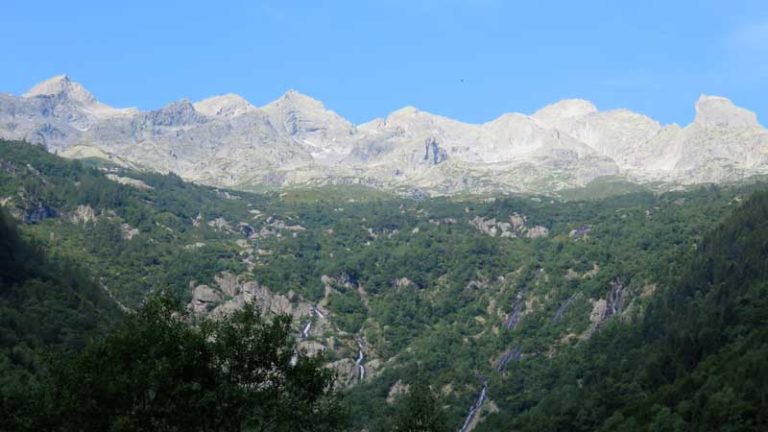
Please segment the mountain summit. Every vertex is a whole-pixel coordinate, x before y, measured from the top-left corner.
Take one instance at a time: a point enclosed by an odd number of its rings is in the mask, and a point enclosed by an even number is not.
[[[544,107],[531,116],[545,123],[552,124],[556,124],[560,121],[577,117],[581,117],[598,112],[597,107],[590,102],[582,99],[567,99]]]
[[[68,75],[58,75],[41,82],[35,85],[22,96],[28,98],[39,96],[60,96],[85,104],[92,104],[96,102],[96,98],[81,85],[72,81]]]
[[[259,110],[242,97],[231,93],[223,95],[211,97],[198,102],[194,103],[194,108],[199,112],[205,115],[211,116],[234,117]]]
[[[71,80],[69,76],[64,74],[52,77],[37,84],[27,91],[22,97],[34,101],[32,104],[44,104],[43,114],[47,113],[66,118],[71,125],[79,129],[88,129],[100,120],[117,117],[133,116],[139,112],[134,108],[117,109],[100,102],[84,87],[80,84]],[[40,101],[40,99],[49,101]]]
[[[695,123],[705,127],[738,128],[760,128],[756,115],[752,112],[736,106],[728,99],[723,97],[702,95],[696,103],[696,116]]]
[[[730,181],[768,172],[768,132],[759,125],[755,114],[719,96],[702,96],[695,105],[696,121],[685,127],[662,124],[644,115],[625,110],[600,111],[593,103],[582,99],[567,99],[546,106],[532,114],[508,113],[483,124],[470,124],[407,107],[357,127],[317,100],[292,90],[260,109],[234,93],[216,96],[193,103],[184,99],[145,113],[134,109],[119,109],[100,103],[88,90],[65,75],[60,75],[37,84],[21,97],[0,93],[0,137],[36,142],[70,157],[108,157],[135,167],[174,172],[189,180],[213,185],[248,189],[291,185],[360,184],[406,192],[441,194],[492,192],[496,191],[554,193],[562,189],[582,186],[602,176],[617,176],[633,182],[675,185]]]

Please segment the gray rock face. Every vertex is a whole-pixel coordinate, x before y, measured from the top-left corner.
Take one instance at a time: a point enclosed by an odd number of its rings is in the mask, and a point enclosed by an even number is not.
[[[195,110],[200,113],[207,116],[230,117],[235,117],[240,115],[257,111],[257,108],[238,95],[232,94],[215,96],[196,103],[194,105]]]
[[[193,298],[190,304],[190,309],[196,313],[206,313],[211,311],[217,304],[221,300],[221,296],[215,291],[207,285],[198,285],[193,292]]]
[[[429,137],[425,142],[425,148],[424,161],[431,165],[437,165],[446,160],[448,156],[446,150],[440,147],[437,141],[434,137]]]
[[[643,115],[624,110],[600,111],[587,100],[565,100],[545,107],[531,115],[507,114],[484,124],[468,124],[406,107],[384,118],[356,126],[325,107],[322,103],[292,90],[261,109],[232,93],[193,103],[183,99],[151,112],[113,108],[100,102],[81,85],[62,75],[38,84],[21,97],[0,93],[0,137],[37,142],[64,156],[79,158],[95,157],[132,167],[175,173],[188,180],[215,186],[251,189],[265,186],[359,184],[417,194],[450,194],[464,192],[526,192],[551,193],[561,189],[581,186],[601,176],[620,176],[637,183],[658,182],[670,185],[728,181],[768,172],[768,133],[750,112],[721,97],[702,96],[696,104],[696,120],[686,127],[664,126]]]
[[[171,127],[176,126],[187,126],[197,124],[205,123],[207,118],[197,112],[191,102],[187,100],[182,100],[174,102],[159,110],[153,111],[143,114],[136,119],[136,123],[140,125],[159,126]]]
[[[695,123],[706,128],[761,128],[754,113],[734,105],[730,100],[721,97],[702,95],[696,104],[696,116]]]
[[[34,224],[43,221],[43,220],[56,217],[58,214],[56,210],[44,203],[38,203],[40,202],[29,205],[24,211],[22,219],[25,224]]]

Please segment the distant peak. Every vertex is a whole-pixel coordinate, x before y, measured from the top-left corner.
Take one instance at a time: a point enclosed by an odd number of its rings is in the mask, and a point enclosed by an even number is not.
[[[152,111],[144,114],[144,118],[156,126],[177,126],[201,123],[207,121],[206,117],[197,112],[193,104],[188,99],[184,98],[170,103],[158,110]]]
[[[419,109],[413,106],[408,105],[392,112],[387,116],[386,121],[388,123],[400,121],[405,121],[414,118],[423,114],[429,114],[423,112]]]
[[[37,84],[22,96],[28,98],[39,96],[61,95],[76,101],[86,104],[91,104],[96,102],[94,96],[78,83],[72,81],[69,76],[65,75],[58,75],[43,81]]]
[[[297,111],[325,111],[326,109],[323,103],[318,100],[292,89],[287,91],[278,99],[261,108],[267,111],[272,111],[276,110],[280,111],[284,110]]]
[[[294,89],[290,89],[284,93],[280,99],[280,100],[296,102],[307,102],[319,104],[323,104],[320,101],[310,96],[304,94]]]
[[[755,113],[737,106],[731,101],[725,97],[705,95],[701,95],[696,104],[696,117],[694,123],[707,128],[745,128],[760,127]]]
[[[413,106],[408,105],[401,108],[391,113],[393,115],[398,115],[402,114],[405,115],[410,115],[415,114],[421,112],[419,109]]]
[[[535,119],[548,123],[556,122],[561,120],[580,117],[598,112],[597,107],[592,103],[583,99],[567,99],[545,106],[532,115]]]
[[[38,94],[51,94],[49,92],[54,92],[62,90],[71,85],[72,81],[70,77],[66,74],[61,74],[49,78],[38,83],[29,90],[27,94],[31,93]]]
[[[169,103],[159,110],[171,111],[186,110],[190,110],[194,111],[195,110],[194,106],[189,99],[185,98],[180,99],[176,100]]]
[[[205,115],[210,116],[233,117],[250,112],[257,111],[258,109],[241,96],[231,93],[222,95],[214,96],[192,104],[197,111]]]
[[[200,102],[207,101],[236,101],[245,100],[245,99],[238,95],[233,93],[227,93],[225,94],[217,95],[206,98],[200,101]]]

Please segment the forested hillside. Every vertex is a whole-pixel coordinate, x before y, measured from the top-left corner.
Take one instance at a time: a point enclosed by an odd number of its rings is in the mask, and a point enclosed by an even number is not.
[[[24,386],[40,372],[42,356],[46,352],[82,349],[89,339],[99,334],[119,317],[120,313],[114,303],[83,268],[63,257],[49,256],[39,244],[31,241],[18,231],[15,222],[0,208],[0,385],[4,394]]]
[[[64,160],[26,143],[0,141],[0,201],[21,227],[21,238],[9,222],[2,239],[13,255],[34,258],[12,261],[38,276],[18,280],[24,272],[5,270],[3,284],[12,313],[2,315],[3,348],[8,350],[6,370],[38,371],[14,352],[30,352],[20,340],[30,339],[32,348],[81,350],[83,341],[126,312],[138,309],[155,292],[171,293],[194,319],[222,319],[253,303],[266,317],[288,314],[298,349],[310,355],[322,352],[325,363],[336,372],[353,430],[386,430],[412,422],[398,414],[416,412],[438,417],[434,424],[464,430],[645,430],[654,425],[688,430],[723,429],[727,426],[760,429],[764,378],[756,369],[764,344],[764,226],[767,199],[762,184],[711,186],[658,194],[647,191],[576,191],[570,201],[527,195],[466,196],[418,199],[395,196],[359,186],[292,189],[259,195],[199,186],[181,181],[178,177],[123,169],[97,162]],[[26,280],[40,280],[56,289],[37,289]],[[39,319],[35,307],[54,315],[54,319]],[[54,332],[31,326],[56,323]],[[78,292],[58,298],[42,294]],[[407,404],[428,405],[417,410]]]
[[[661,293],[648,306],[640,323],[613,323],[574,352],[535,366],[522,363],[508,370],[497,391],[505,395],[511,409],[492,416],[482,429],[487,431],[509,426],[517,430],[670,430],[722,431],[765,430],[768,426],[768,374],[764,366],[768,349],[768,193],[760,192],[753,196],[706,237],[679,280]]]

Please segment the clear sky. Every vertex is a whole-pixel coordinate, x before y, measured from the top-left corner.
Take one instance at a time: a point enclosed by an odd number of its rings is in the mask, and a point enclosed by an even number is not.
[[[694,116],[693,104],[701,93],[722,95],[757,113],[763,125],[768,124],[768,0],[644,0],[620,1],[406,0],[336,1],[316,0],[212,1],[68,1],[2,0],[0,4],[0,91],[19,94],[48,76],[65,73],[93,92],[101,101],[113,105],[153,109],[180,98],[195,100],[232,91],[261,106],[292,88],[321,100],[330,108],[358,124],[407,105],[470,122],[483,122],[509,111],[529,113],[561,98],[579,97],[591,100],[601,109],[624,107],[649,115],[663,122],[688,123]]]

